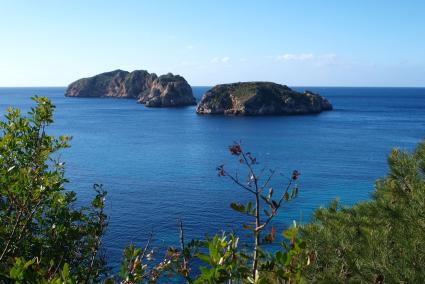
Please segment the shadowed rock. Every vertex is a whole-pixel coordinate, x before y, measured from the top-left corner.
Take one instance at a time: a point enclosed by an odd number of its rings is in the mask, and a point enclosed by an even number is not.
[[[159,77],[154,81],[149,93],[140,97],[139,102],[144,104],[148,107],[166,107],[177,106],[196,105],[196,101],[193,95],[192,90],[190,86],[184,78],[178,75],[173,75],[172,73],[168,73]]]

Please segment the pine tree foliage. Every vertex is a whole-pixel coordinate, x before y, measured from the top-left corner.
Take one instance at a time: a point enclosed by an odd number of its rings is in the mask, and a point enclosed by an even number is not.
[[[421,142],[413,153],[394,149],[388,157],[389,172],[387,176],[376,183],[376,188],[371,201],[360,203],[350,208],[344,208],[334,201],[327,209],[320,209],[315,212],[313,222],[305,226],[302,236],[307,245],[306,252],[312,261],[311,266],[306,266],[302,274],[312,282],[353,283],[425,283],[425,183],[425,142]]]

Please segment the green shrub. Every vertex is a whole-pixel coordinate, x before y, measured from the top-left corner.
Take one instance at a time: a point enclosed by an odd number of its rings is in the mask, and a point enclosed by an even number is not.
[[[76,193],[65,190],[64,165],[58,158],[57,152],[68,147],[69,137],[63,136],[56,138],[47,134],[47,128],[53,121],[53,113],[54,107],[48,99],[35,97],[36,106],[29,112],[27,117],[22,116],[18,109],[9,108],[4,120],[0,122],[0,282],[35,283],[53,282],[57,279],[73,279],[80,282],[88,282],[97,279],[104,271],[104,261],[99,253],[101,238],[106,226],[106,217],[103,212],[105,193],[101,186],[95,185],[96,195],[90,207],[75,209]]]

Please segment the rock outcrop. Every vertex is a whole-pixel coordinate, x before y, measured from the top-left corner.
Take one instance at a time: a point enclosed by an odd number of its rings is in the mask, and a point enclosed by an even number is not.
[[[144,104],[148,107],[166,107],[177,106],[196,105],[196,101],[193,95],[192,90],[190,86],[184,78],[178,75],[174,75],[170,73],[157,78],[153,83],[149,93],[147,93],[139,98],[139,102]]]
[[[199,114],[217,114],[240,115],[283,115],[304,114],[319,113],[323,111],[332,110],[332,105],[328,100],[317,94],[307,91],[303,93],[297,92],[284,85],[268,82],[243,82],[238,83],[218,85],[206,92],[197,106],[196,111]]]
[[[84,78],[76,81],[70,84],[65,92],[65,96],[72,97],[111,97],[135,99],[149,107],[166,107],[194,105],[196,101],[193,95],[191,87],[183,77],[169,73],[159,77],[153,73],[151,74],[144,70],[138,70],[130,72],[119,70],[104,73],[88,78]]]

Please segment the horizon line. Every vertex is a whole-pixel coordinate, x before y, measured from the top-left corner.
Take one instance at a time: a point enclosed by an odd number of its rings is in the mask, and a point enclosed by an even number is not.
[[[300,87],[306,87],[327,88],[425,88],[425,85],[419,86],[386,86],[370,86],[364,85],[364,86],[342,85],[292,85],[282,84],[280,85],[284,85],[295,88]],[[50,86],[42,85],[40,86],[0,86],[0,88],[67,88],[68,86],[59,85],[55,86],[56,85]],[[189,85],[192,87],[213,87],[218,85],[227,84],[229,83],[219,83],[221,84],[209,85]]]

